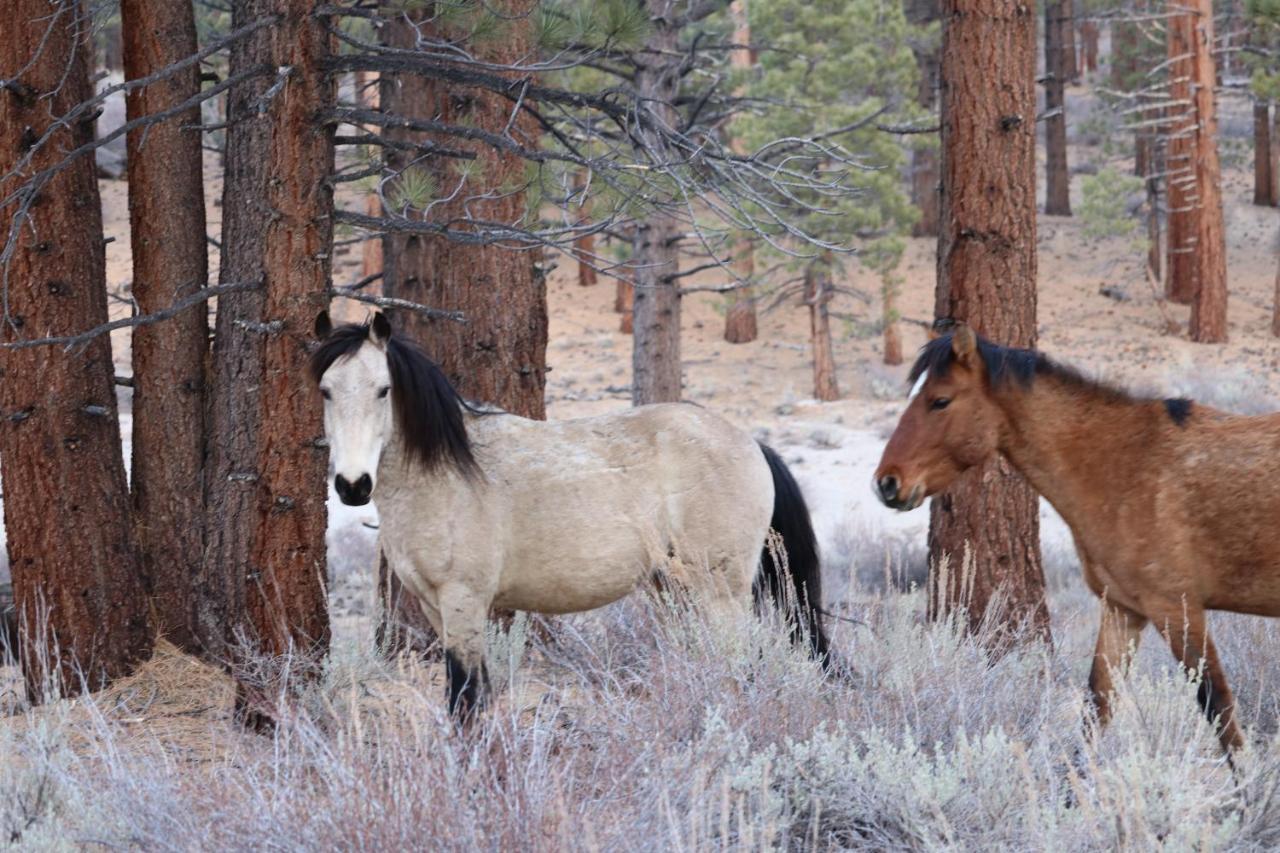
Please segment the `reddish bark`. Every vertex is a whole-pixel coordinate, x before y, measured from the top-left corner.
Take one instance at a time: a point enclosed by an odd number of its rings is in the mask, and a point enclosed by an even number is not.
[[[1167,21],[1170,98],[1177,105],[1170,108],[1166,150],[1167,194],[1167,258],[1166,296],[1172,301],[1189,305],[1196,291],[1196,263],[1194,255],[1196,228],[1194,215],[1196,180],[1193,146],[1195,114],[1190,85],[1194,72],[1193,48],[1194,36],[1194,18],[1190,14],[1179,12],[1179,7],[1171,7],[1171,14]]]
[[[810,264],[806,270],[805,283],[805,301],[809,308],[811,325],[811,340],[815,399],[823,401],[835,401],[840,397],[835,364],[833,344],[830,327],[829,304],[833,295],[830,285],[830,258],[822,262]]]
[[[424,234],[389,234],[384,241],[385,293],[436,308],[464,311],[466,324],[401,311],[394,319],[401,329],[420,342],[465,396],[530,417],[545,417],[547,314],[541,250],[533,246],[477,245]],[[525,184],[525,163],[520,158],[479,143],[461,143],[458,138],[391,129],[387,136],[415,142],[434,141],[452,149],[468,148],[476,157],[463,179],[454,158],[430,156],[418,167],[429,170],[441,199],[460,189],[455,199],[436,203],[427,217],[431,222],[454,223],[470,218],[518,225],[525,218],[526,206]],[[384,75],[380,99],[385,112],[502,132],[506,130],[528,148],[537,148],[540,129],[530,113],[522,111],[512,119],[512,101],[496,93],[410,74]],[[468,46],[479,59],[499,65],[514,64],[532,53],[534,0],[514,0],[503,5],[502,36]],[[413,11],[419,29],[400,19],[385,26],[383,38],[395,48],[414,49],[419,31],[432,37],[451,37],[439,16]],[[387,164],[394,172],[406,168],[416,155],[389,151]]]
[[[1071,216],[1065,104],[1066,71],[1064,33],[1071,24],[1064,0],[1052,0],[1045,4],[1045,75],[1044,86],[1046,111],[1051,115],[1045,120],[1046,184],[1045,214]]]
[[[942,66],[942,205],[935,315],[965,321],[990,340],[1028,348],[1036,342],[1035,57],[1036,25],[1033,8],[1012,0],[944,0]],[[1002,458],[967,473],[955,487],[933,498],[929,541],[935,595],[930,597],[933,616],[963,607],[972,626],[979,625],[996,596],[1004,595],[1008,619],[1027,622],[1047,639],[1049,628],[1039,544],[1038,498],[1028,485]],[[973,576],[965,579],[961,570],[965,555],[971,556]],[[940,571],[945,558],[951,571]]]
[[[137,327],[132,336],[133,379],[132,492],[135,527],[158,629],[180,649],[202,653],[197,617],[204,544],[205,377],[208,365],[207,305],[202,302],[163,324]],[[131,252],[133,269],[132,295],[143,315],[168,309],[173,302],[207,286],[207,254],[200,132],[181,128],[201,124],[198,106],[162,122],[132,131],[127,137]],[[146,77],[196,52],[196,34],[193,7],[189,0],[122,0],[125,77],[130,80]],[[130,121],[174,107],[199,93],[199,67],[192,67],[129,93],[126,104]]]
[[[1197,195],[1195,259],[1196,265],[1196,289],[1192,303],[1189,329],[1191,340],[1204,343],[1222,343],[1228,340],[1226,258],[1214,94],[1215,81],[1213,13],[1211,0],[1194,0],[1197,13],[1193,45],[1195,57],[1192,85],[1197,120],[1194,133],[1193,146]]]
[[[0,351],[0,463],[6,494],[4,513],[14,593],[24,626],[22,665],[28,693],[34,699],[98,689],[133,670],[151,652],[153,636],[130,517],[109,337],[100,335],[80,347],[47,346]],[[82,156],[48,180],[24,215],[13,202],[0,207],[0,234],[13,241],[4,274],[7,315],[0,324],[0,343],[80,333],[107,321],[106,274],[101,208],[93,158]],[[91,49],[77,16],[78,4],[51,5],[45,0],[13,0],[0,33],[0,175],[0,197],[10,198],[31,175],[59,163],[68,152],[93,140],[92,117],[55,126],[56,120],[93,95],[89,78]]]

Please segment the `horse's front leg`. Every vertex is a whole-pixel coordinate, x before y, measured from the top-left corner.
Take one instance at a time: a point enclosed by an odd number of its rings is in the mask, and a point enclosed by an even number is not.
[[[1093,663],[1089,678],[1089,688],[1099,724],[1105,726],[1112,714],[1111,702],[1114,689],[1114,676],[1122,673],[1130,655],[1134,651],[1148,620],[1141,614],[1106,599],[1105,594],[1101,601],[1101,616]]]
[[[490,685],[485,665],[486,621],[491,602],[463,583],[452,582],[440,586],[438,605],[441,623],[441,635],[446,657],[447,688],[448,706],[451,713],[466,722],[483,705]]]

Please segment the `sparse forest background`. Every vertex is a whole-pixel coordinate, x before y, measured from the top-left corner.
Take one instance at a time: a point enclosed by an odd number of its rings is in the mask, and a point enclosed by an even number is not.
[[[161,815],[226,810],[225,845],[390,846],[443,837],[451,809],[476,845],[519,844],[589,846],[1141,846],[1183,831],[1228,847],[1272,844],[1275,712],[1270,664],[1253,657],[1275,640],[1271,624],[1234,617],[1222,643],[1259,736],[1254,763],[1233,776],[1216,757],[1183,674],[1143,657],[1132,704],[1100,745],[1080,742],[1078,694],[1092,616],[1060,523],[1005,464],[935,499],[929,519],[882,519],[864,494],[877,447],[902,406],[904,370],[936,318],[963,320],[1001,343],[1041,347],[1109,378],[1253,413],[1280,401],[1280,6],[1259,0],[1167,4],[1065,0],[1026,6],[1003,0],[402,0],[16,0],[0,29],[0,458],[8,583],[0,587],[8,658],[0,741],[17,762],[0,774],[0,825],[14,844],[87,835],[88,815],[120,811],[100,832],[132,846],[197,846],[196,819],[166,837]],[[564,418],[686,398],[714,408],[785,449],[819,518],[834,630],[854,682],[829,683],[782,650],[759,661],[652,602],[532,627],[526,616],[494,624],[506,698],[474,742],[458,742],[443,713],[430,629],[371,548],[377,519],[329,503],[319,400],[304,371],[316,313],[360,322],[374,308],[423,345],[465,395],[531,418]],[[299,814],[352,796],[384,804],[388,820],[322,831]],[[203,788],[179,777],[185,760],[220,780]],[[965,574],[929,572],[964,555]],[[664,728],[670,743],[633,749]]]

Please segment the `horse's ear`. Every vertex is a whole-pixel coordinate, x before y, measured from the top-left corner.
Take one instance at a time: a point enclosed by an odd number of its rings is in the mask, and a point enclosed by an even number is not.
[[[332,331],[332,325],[328,310],[323,310],[317,314],[314,324],[314,332],[317,339],[322,340],[326,339]]]
[[[927,332],[927,338],[930,342],[952,331],[956,325],[956,321],[950,317],[941,317],[934,320]]]
[[[963,323],[957,323],[952,332],[952,350],[956,362],[969,367],[977,354],[977,337],[971,327]]]
[[[385,345],[392,333],[391,325],[383,312],[375,312],[372,317],[369,326],[369,337],[372,342],[379,345]]]

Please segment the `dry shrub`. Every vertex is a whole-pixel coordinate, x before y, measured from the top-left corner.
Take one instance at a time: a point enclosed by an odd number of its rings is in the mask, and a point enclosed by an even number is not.
[[[342,637],[316,684],[297,685],[272,735],[245,734],[231,721],[232,685],[223,673],[164,647],[138,674],[97,695],[30,708],[6,691],[9,717],[0,724],[0,839],[32,849],[99,845],[152,850],[263,849],[719,849],[723,848],[1024,849],[1256,849],[1280,844],[1280,751],[1275,742],[1273,622],[1218,620],[1219,643],[1254,741],[1231,771],[1194,703],[1195,686],[1149,633],[1133,673],[1121,682],[1113,725],[1098,739],[1086,738],[1082,710],[1095,606],[1078,585],[1054,597],[1056,647],[1027,643],[994,655],[989,638],[968,636],[960,621],[925,622],[922,593],[857,595],[849,605],[862,624],[841,626],[837,652],[851,665],[848,675],[831,681],[789,643],[778,620],[744,618],[738,626],[709,625],[688,609],[640,599],[559,621],[553,638],[543,640],[517,623],[492,636],[497,695],[484,719],[465,735],[444,713],[441,668],[409,658],[379,659],[367,637]]]

